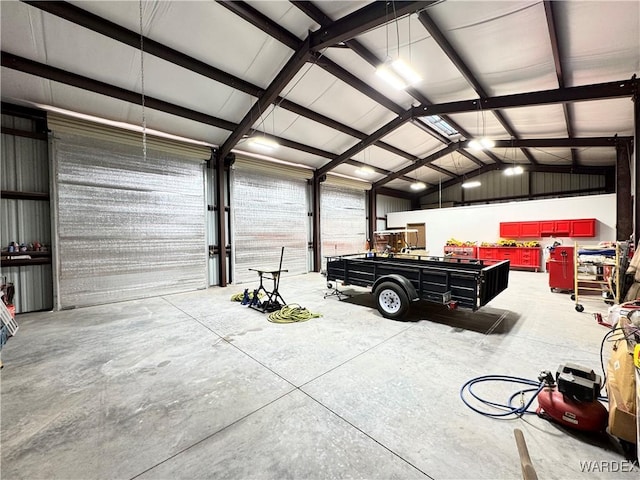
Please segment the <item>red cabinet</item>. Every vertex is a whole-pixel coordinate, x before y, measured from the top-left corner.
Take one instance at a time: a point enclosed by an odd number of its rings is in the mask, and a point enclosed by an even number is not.
[[[540,236],[540,222],[536,221],[531,221],[529,222],[520,222],[520,237],[536,238]]]
[[[540,237],[540,222],[536,221],[530,221],[526,222],[500,222],[500,237],[512,239],[517,238],[536,238]]]
[[[526,268],[538,271],[541,266],[541,248],[537,247],[478,247],[478,258],[484,260],[486,264],[496,263],[503,260],[510,260],[510,268]]]
[[[547,236],[564,237],[594,237],[596,234],[596,219],[569,219],[565,220],[530,221],[522,222],[500,222],[500,238],[538,238]]]
[[[570,236],[571,232],[571,220],[553,220],[549,221],[540,221],[540,230],[541,236]]]
[[[570,237],[594,237],[596,234],[596,219],[578,219],[576,220],[571,220],[571,230]]]
[[[520,238],[520,222],[500,222],[500,238]]]

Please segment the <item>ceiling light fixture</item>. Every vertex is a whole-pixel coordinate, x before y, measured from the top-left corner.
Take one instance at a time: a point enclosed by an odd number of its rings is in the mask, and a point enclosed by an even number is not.
[[[412,191],[413,190],[416,191],[420,191],[426,189],[426,185],[425,183],[420,181],[415,181],[417,182],[412,183],[410,187]]]
[[[394,60],[388,59],[376,69],[376,74],[396,89],[401,90],[405,89],[422,81],[422,79],[411,67],[400,58]]]
[[[376,74],[396,89],[402,90],[415,85],[423,80],[411,66],[411,19],[408,15],[409,29],[409,39],[408,43],[409,47],[409,63],[405,62],[401,57],[400,52],[400,41],[398,19],[395,13],[395,4],[392,2],[396,30],[397,44],[397,55],[393,59],[389,54],[389,43],[388,39],[389,31],[389,21],[386,25],[386,60],[376,68]]]
[[[476,119],[476,132],[480,133],[480,119],[482,119],[482,129],[480,138],[473,139],[468,142],[468,147],[475,151],[479,151],[489,149],[495,147],[495,141],[487,138],[486,133],[486,124],[485,115],[481,108],[481,99],[479,99],[477,103],[478,107]]]
[[[275,141],[264,136],[259,136],[255,137],[250,137],[249,145],[262,149],[266,151],[272,151],[278,148],[279,146],[278,142]]]
[[[468,144],[469,148],[478,151],[488,149],[495,147],[495,141],[485,137],[479,139],[475,139],[471,140]]]
[[[519,165],[516,165],[516,150],[513,146],[513,138],[511,139],[513,151],[513,158],[510,166],[503,171],[504,175],[509,176],[521,175],[524,171],[523,167]],[[508,163],[507,158],[507,154],[508,150],[505,149],[505,156],[504,160],[506,165]]]
[[[468,189],[469,188],[473,188],[481,186],[481,182],[479,181],[467,181],[461,184],[462,188]]]
[[[523,167],[518,165],[519,166],[509,167],[503,171],[506,176],[508,176],[521,175],[524,171]]]
[[[363,165],[355,170],[355,172],[359,175],[366,177],[370,177],[371,176],[375,173],[375,171],[372,167],[365,165]]]

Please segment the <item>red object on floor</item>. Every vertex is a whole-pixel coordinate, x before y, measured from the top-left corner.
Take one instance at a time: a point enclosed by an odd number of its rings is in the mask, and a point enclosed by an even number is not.
[[[539,405],[537,411],[538,415],[547,416],[559,423],[567,427],[583,431],[600,432],[605,430],[608,420],[608,411],[599,401],[587,402],[580,402],[571,400],[567,398],[554,387],[545,387],[539,394],[537,398]]]
[[[557,246],[550,249],[550,256],[548,261],[549,287],[553,289],[572,291],[574,290],[574,247],[570,246]]]

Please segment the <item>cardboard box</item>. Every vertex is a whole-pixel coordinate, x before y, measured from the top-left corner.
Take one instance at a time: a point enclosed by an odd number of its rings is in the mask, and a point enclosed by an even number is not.
[[[636,376],[632,352],[626,338],[615,342],[607,367],[607,389],[609,400],[609,431],[612,435],[632,443],[637,443],[637,431]],[[627,317],[621,317],[619,325],[624,327],[623,322]]]
[[[621,439],[635,444],[637,441],[637,423],[636,416],[625,408],[622,402],[621,394],[617,388],[609,384],[608,388],[609,406],[609,433]]]

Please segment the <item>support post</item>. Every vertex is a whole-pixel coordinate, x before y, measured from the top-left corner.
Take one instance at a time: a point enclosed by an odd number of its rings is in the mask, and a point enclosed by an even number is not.
[[[632,190],[633,194],[634,216],[633,231],[634,235],[633,240],[637,245],[640,240],[640,208],[638,204],[640,185],[640,162],[639,158],[640,138],[640,88],[636,85],[636,89],[633,96],[634,108],[634,138],[632,146],[632,150],[629,154],[630,158],[633,158],[634,172],[634,177]]]
[[[369,192],[368,197],[368,230],[367,237],[370,241],[371,248],[373,248],[374,233],[377,229],[377,190],[372,188]]]
[[[630,156],[631,142],[619,141],[616,144],[616,171],[615,180],[616,184],[615,188],[616,194],[616,240],[620,241],[627,240],[633,232],[633,217],[634,213],[633,204],[631,196],[631,175],[630,166],[631,158]]]
[[[218,238],[217,237],[218,251],[218,270],[219,286],[224,287],[228,285],[227,264],[227,232],[226,209],[225,166],[229,167],[235,162],[235,154],[230,154],[223,158],[219,155],[219,151],[214,152],[216,164],[215,163],[216,173],[216,218]]]
[[[320,216],[321,213],[320,208],[320,183],[326,180],[326,175],[318,175],[316,171],[312,180],[313,213],[313,256],[314,260],[313,264],[315,272],[320,272],[322,263],[321,258],[321,235],[320,231],[321,227]]]

